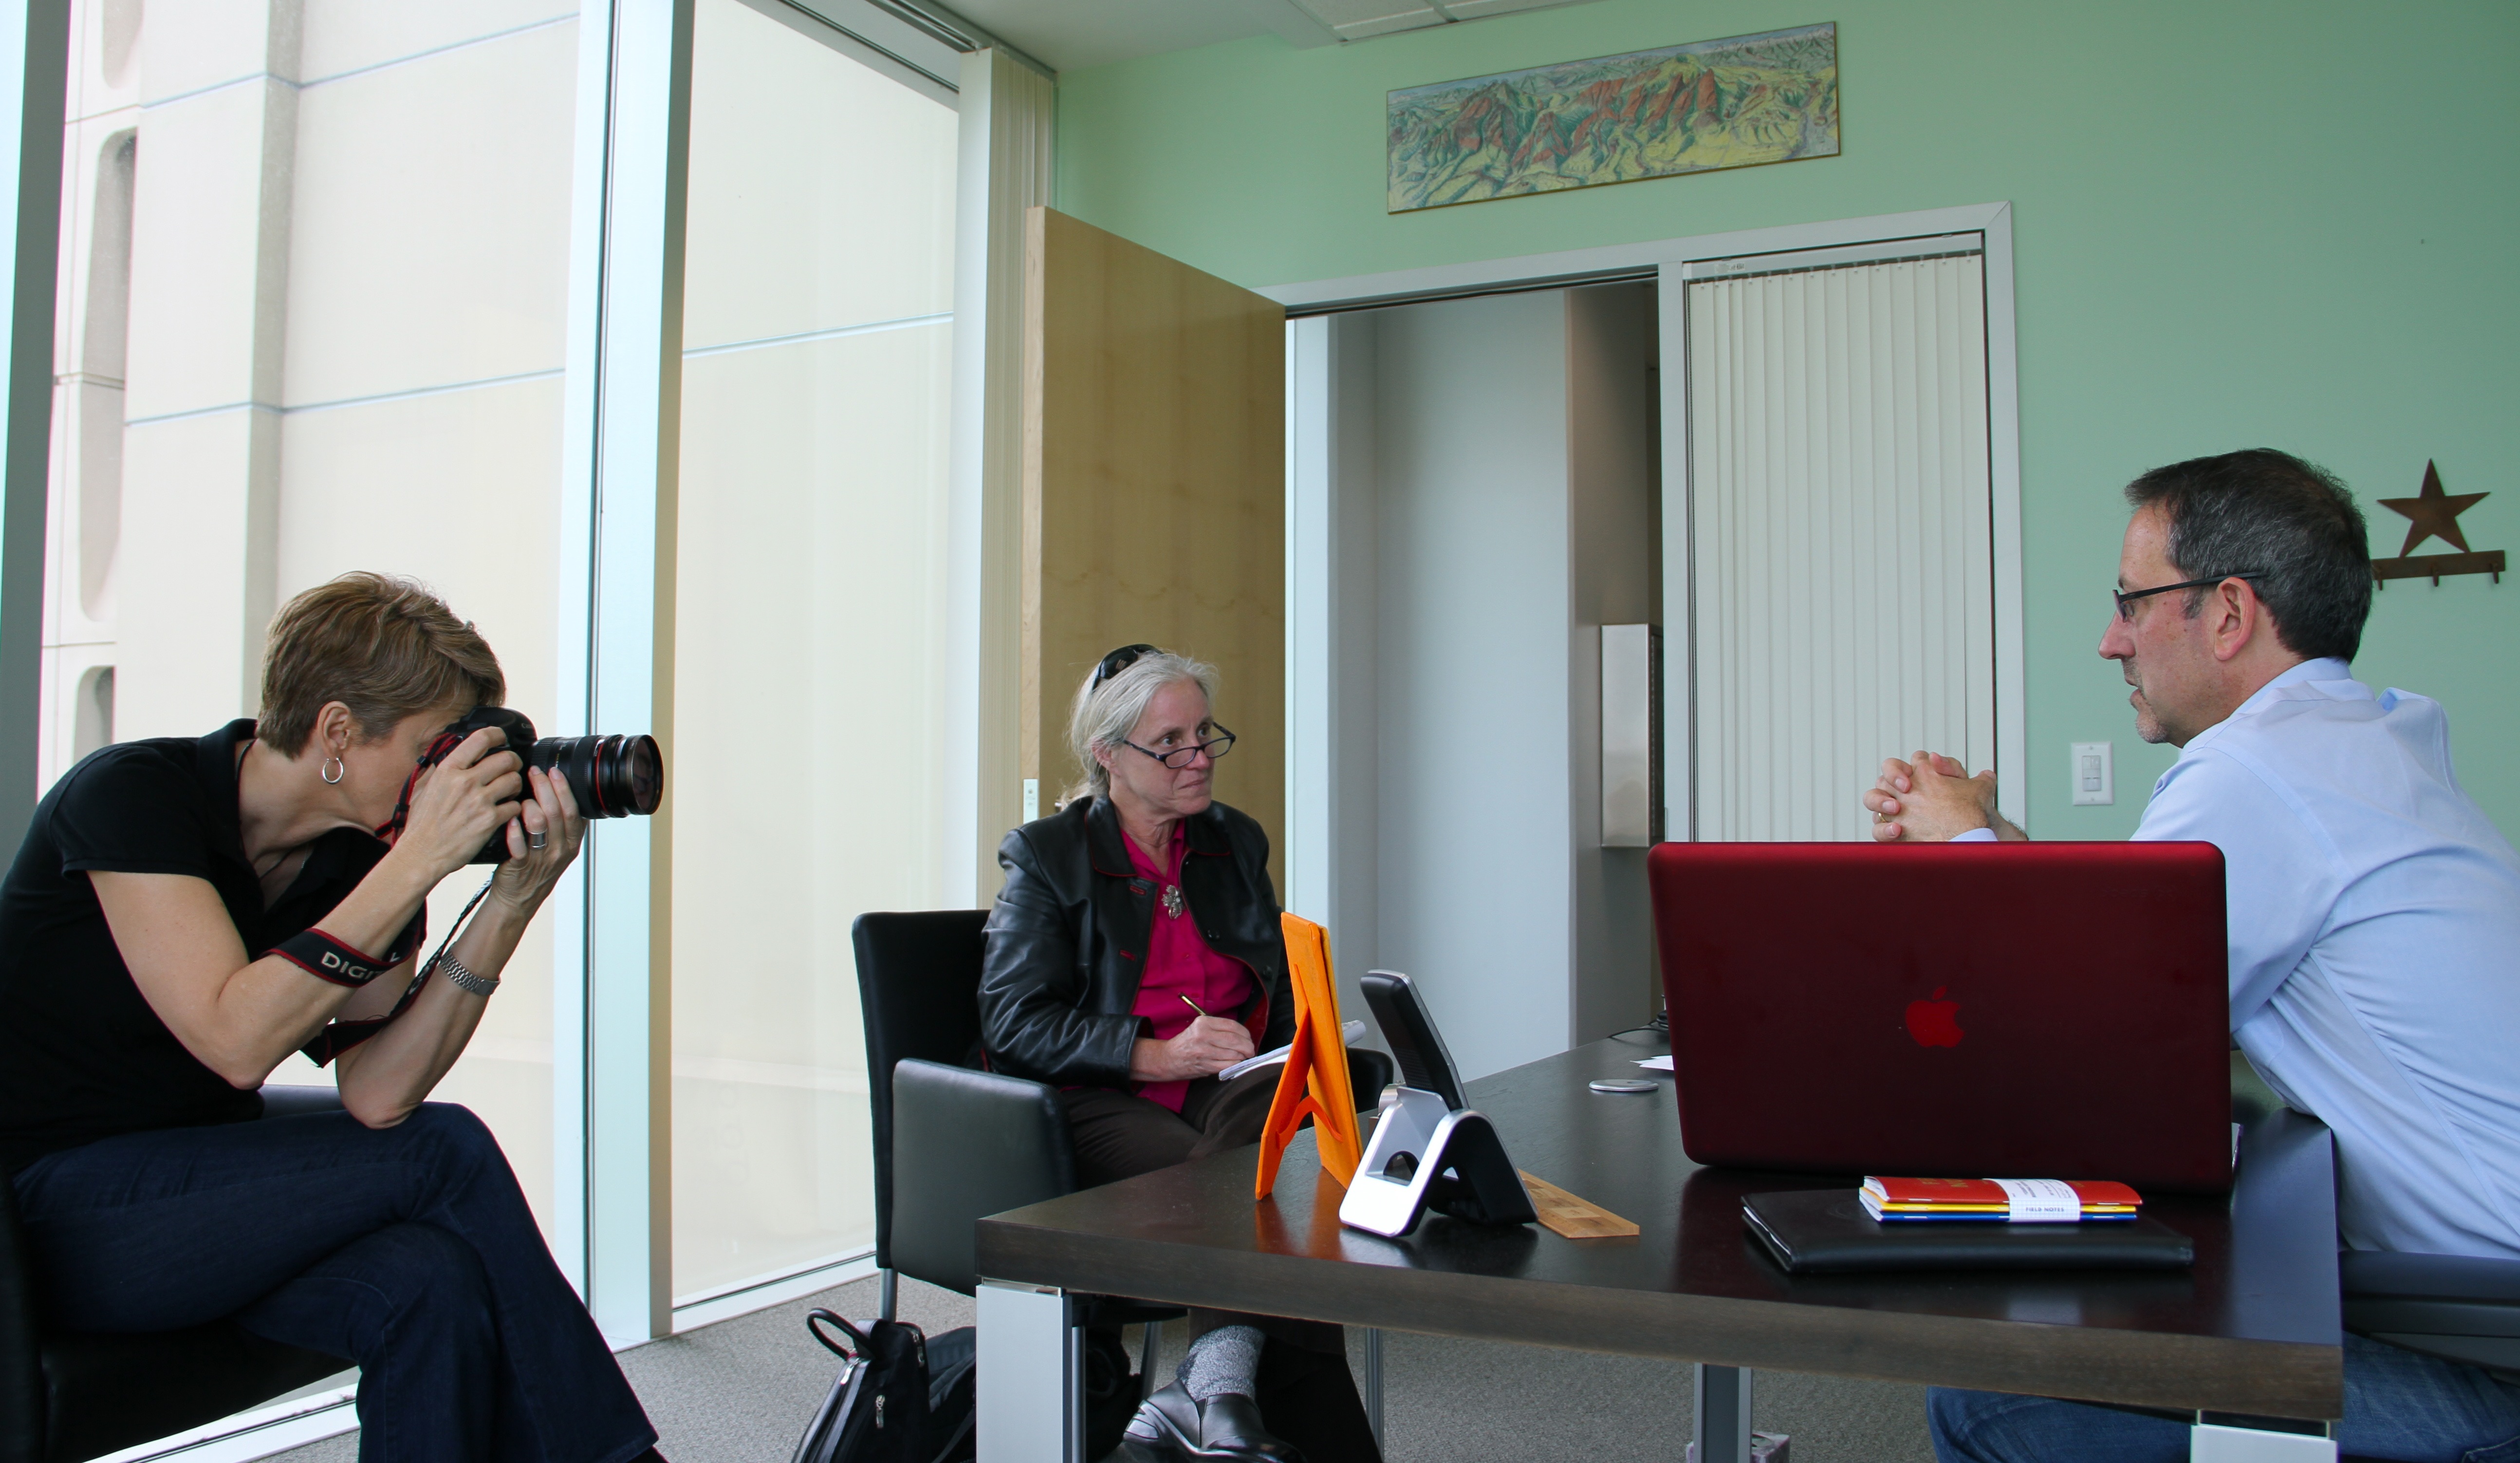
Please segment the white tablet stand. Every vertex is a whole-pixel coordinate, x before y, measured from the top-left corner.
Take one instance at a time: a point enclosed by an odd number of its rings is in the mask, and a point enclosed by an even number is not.
[[[1395,1085],[1381,1094],[1377,1125],[1338,1212],[1342,1224],[1394,1238],[1410,1234],[1429,1208],[1475,1223],[1524,1224],[1537,1218],[1527,1192],[1489,1120],[1472,1109],[1452,1109],[1437,1093]]]

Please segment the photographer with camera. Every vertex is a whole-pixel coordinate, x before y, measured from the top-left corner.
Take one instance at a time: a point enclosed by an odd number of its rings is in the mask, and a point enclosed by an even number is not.
[[[119,743],[84,758],[47,793],[0,891],[0,1158],[13,1181],[50,1324],[103,1333],[174,1330],[228,1316],[255,1335],[358,1362],[363,1460],[508,1457],[619,1463],[652,1457],[656,1436],[583,1305],[554,1263],[497,1141],[468,1109],[426,1100],[463,1051],[525,928],[580,848],[591,786],[533,747],[506,745],[503,672],[486,642],[427,590],[407,580],[353,572],[291,600],[269,627],[260,720],[238,720],[204,737]],[[292,1050],[335,1065],[343,1111],[262,1119],[261,1083]],[[435,959],[422,963],[427,895],[441,880],[487,856],[500,860],[469,922]]]

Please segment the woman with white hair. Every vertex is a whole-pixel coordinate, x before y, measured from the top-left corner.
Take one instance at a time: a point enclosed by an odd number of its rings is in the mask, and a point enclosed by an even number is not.
[[[1059,812],[1011,831],[998,852],[1007,880],[990,916],[979,998],[985,1050],[994,1069],[1058,1085],[1082,1183],[1103,1184],[1257,1142],[1279,1078],[1274,1065],[1222,1083],[1216,1074],[1251,1055],[1291,1041],[1295,1019],[1278,903],[1267,870],[1268,839],[1256,820],[1213,800],[1213,767],[1237,739],[1211,715],[1217,678],[1213,666],[1146,644],[1105,655],[1078,691],[1067,740],[1086,776]],[[1379,1461],[1336,1326],[1200,1309],[1192,1313],[1192,1342],[1174,1382],[1153,1394],[1129,1423],[1119,1456],[1134,1459]],[[1099,1339],[1096,1350],[1116,1351],[1116,1336]]]

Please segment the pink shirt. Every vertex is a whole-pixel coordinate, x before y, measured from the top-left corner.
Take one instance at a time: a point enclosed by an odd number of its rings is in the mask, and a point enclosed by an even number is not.
[[[1254,988],[1249,971],[1242,963],[1214,953],[1199,932],[1194,914],[1186,908],[1178,918],[1166,914],[1163,890],[1178,887],[1187,845],[1178,824],[1168,853],[1167,868],[1162,870],[1126,835],[1122,836],[1136,875],[1151,882],[1156,890],[1150,935],[1140,990],[1131,1012],[1148,1022],[1151,1037],[1168,1040],[1186,1029],[1197,1015],[1181,997],[1186,995],[1210,1015],[1233,1019],[1250,998]],[[1142,1083],[1137,1094],[1178,1113],[1185,1102],[1188,1081]]]

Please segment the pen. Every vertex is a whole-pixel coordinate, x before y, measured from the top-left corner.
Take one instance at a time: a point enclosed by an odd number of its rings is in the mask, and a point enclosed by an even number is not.
[[[1186,994],[1182,994],[1179,998],[1200,1017],[1208,1017],[1209,1013],[1205,1012],[1198,1004]]]

